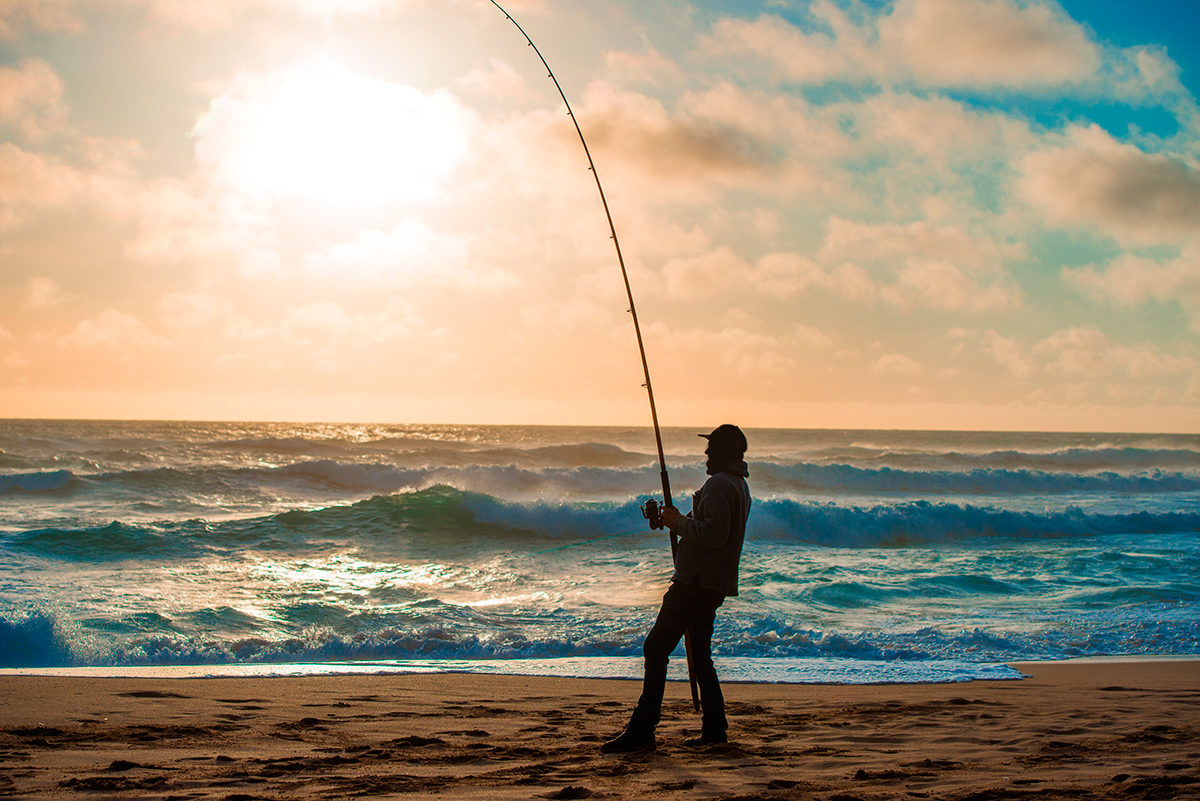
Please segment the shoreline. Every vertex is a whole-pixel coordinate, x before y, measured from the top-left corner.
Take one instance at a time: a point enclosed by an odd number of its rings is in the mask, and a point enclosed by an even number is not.
[[[558,658],[354,660],[278,663],[226,663],[183,665],[138,665],[8,668],[0,670],[0,675],[52,676],[90,678],[164,679],[384,675],[465,674],[482,676],[501,675],[553,678],[642,680],[642,658],[627,655],[623,657],[562,657]],[[832,658],[717,657],[716,664],[723,683],[804,684],[867,684],[890,683],[916,684],[1018,679],[1022,675],[1004,663],[972,663],[946,660],[896,661]],[[668,680],[687,681],[686,666],[681,655],[670,662]]]
[[[449,799],[590,798],[832,799],[839,795],[870,801],[929,798],[967,799],[1193,798],[1200,788],[1200,658],[1106,662],[1091,660],[1012,663],[1029,677],[1018,681],[864,685],[732,683],[725,685],[731,744],[697,751],[680,745],[700,727],[682,682],[669,686],[657,751],[627,756],[601,756],[597,746],[622,728],[639,691],[636,681],[499,675],[428,674],[202,679],[99,678],[0,675],[0,794],[53,799],[79,798],[82,790],[127,798],[301,799],[400,798],[419,793]]]
[[[368,676],[453,675],[592,680],[640,681],[641,660],[636,657],[577,657],[537,659],[350,660],[344,661],[282,663],[233,663],[178,665],[67,666],[0,668],[0,677],[50,677],[92,679],[162,680],[282,678]],[[975,681],[1010,681],[1028,678],[1021,666],[1053,665],[1200,662],[1200,654],[1104,655],[972,664],[976,673],[963,675],[952,672],[903,673],[914,664],[954,664],[932,661],[913,663],[863,660],[803,659],[716,658],[722,685],[817,685],[840,686],[959,684]],[[810,664],[811,675],[836,672],[837,666],[869,678],[830,680],[818,678],[744,678],[745,670],[730,669],[735,663]],[[671,659],[668,681],[686,681],[682,658]],[[886,678],[900,671],[905,678]],[[868,665],[872,670],[863,672],[861,666]]]

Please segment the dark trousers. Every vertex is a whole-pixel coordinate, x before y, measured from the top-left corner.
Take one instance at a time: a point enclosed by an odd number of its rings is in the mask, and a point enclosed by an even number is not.
[[[727,728],[723,698],[711,654],[711,642],[716,611],[722,604],[725,596],[718,591],[672,583],[665,594],[656,621],[644,643],[645,669],[642,693],[634,717],[651,730],[660,720],[669,656],[690,626],[691,632],[693,671],[697,681],[703,715],[702,728],[706,734],[724,733]]]

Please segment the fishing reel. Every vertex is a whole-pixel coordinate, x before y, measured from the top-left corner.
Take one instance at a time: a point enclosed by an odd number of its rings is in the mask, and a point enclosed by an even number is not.
[[[650,529],[657,530],[664,528],[662,516],[663,509],[654,498],[650,498],[641,507],[642,516],[649,522]]]

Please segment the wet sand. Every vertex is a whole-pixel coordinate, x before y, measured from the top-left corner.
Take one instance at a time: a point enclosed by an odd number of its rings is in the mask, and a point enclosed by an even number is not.
[[[622,728],[640,687],[636,682],[463,675],[366,676],[247,679],[118,679],[0,676],[0,796],[36,799],[315,799],[432,797],[450,799],[818,799],[833,801],[933,798],[978,801],[1017,799],[1200,799],[1200,660],[1019,664],[1028,680],[930,685],[727,685],[731,744],[695,751],[681,744],[699,729],[684,685],[671,683],[656,751],[629,756],[601,756],[598,744]]]

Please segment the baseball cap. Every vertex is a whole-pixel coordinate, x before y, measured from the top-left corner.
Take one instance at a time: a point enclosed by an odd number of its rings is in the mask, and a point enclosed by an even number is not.
[[[738,426],[731,424],[721,424],[710,433],[697,435],[709,440],[711,446],[727,451],[735,451],[743,454],[747,448],[747,441],[745,435]]]

